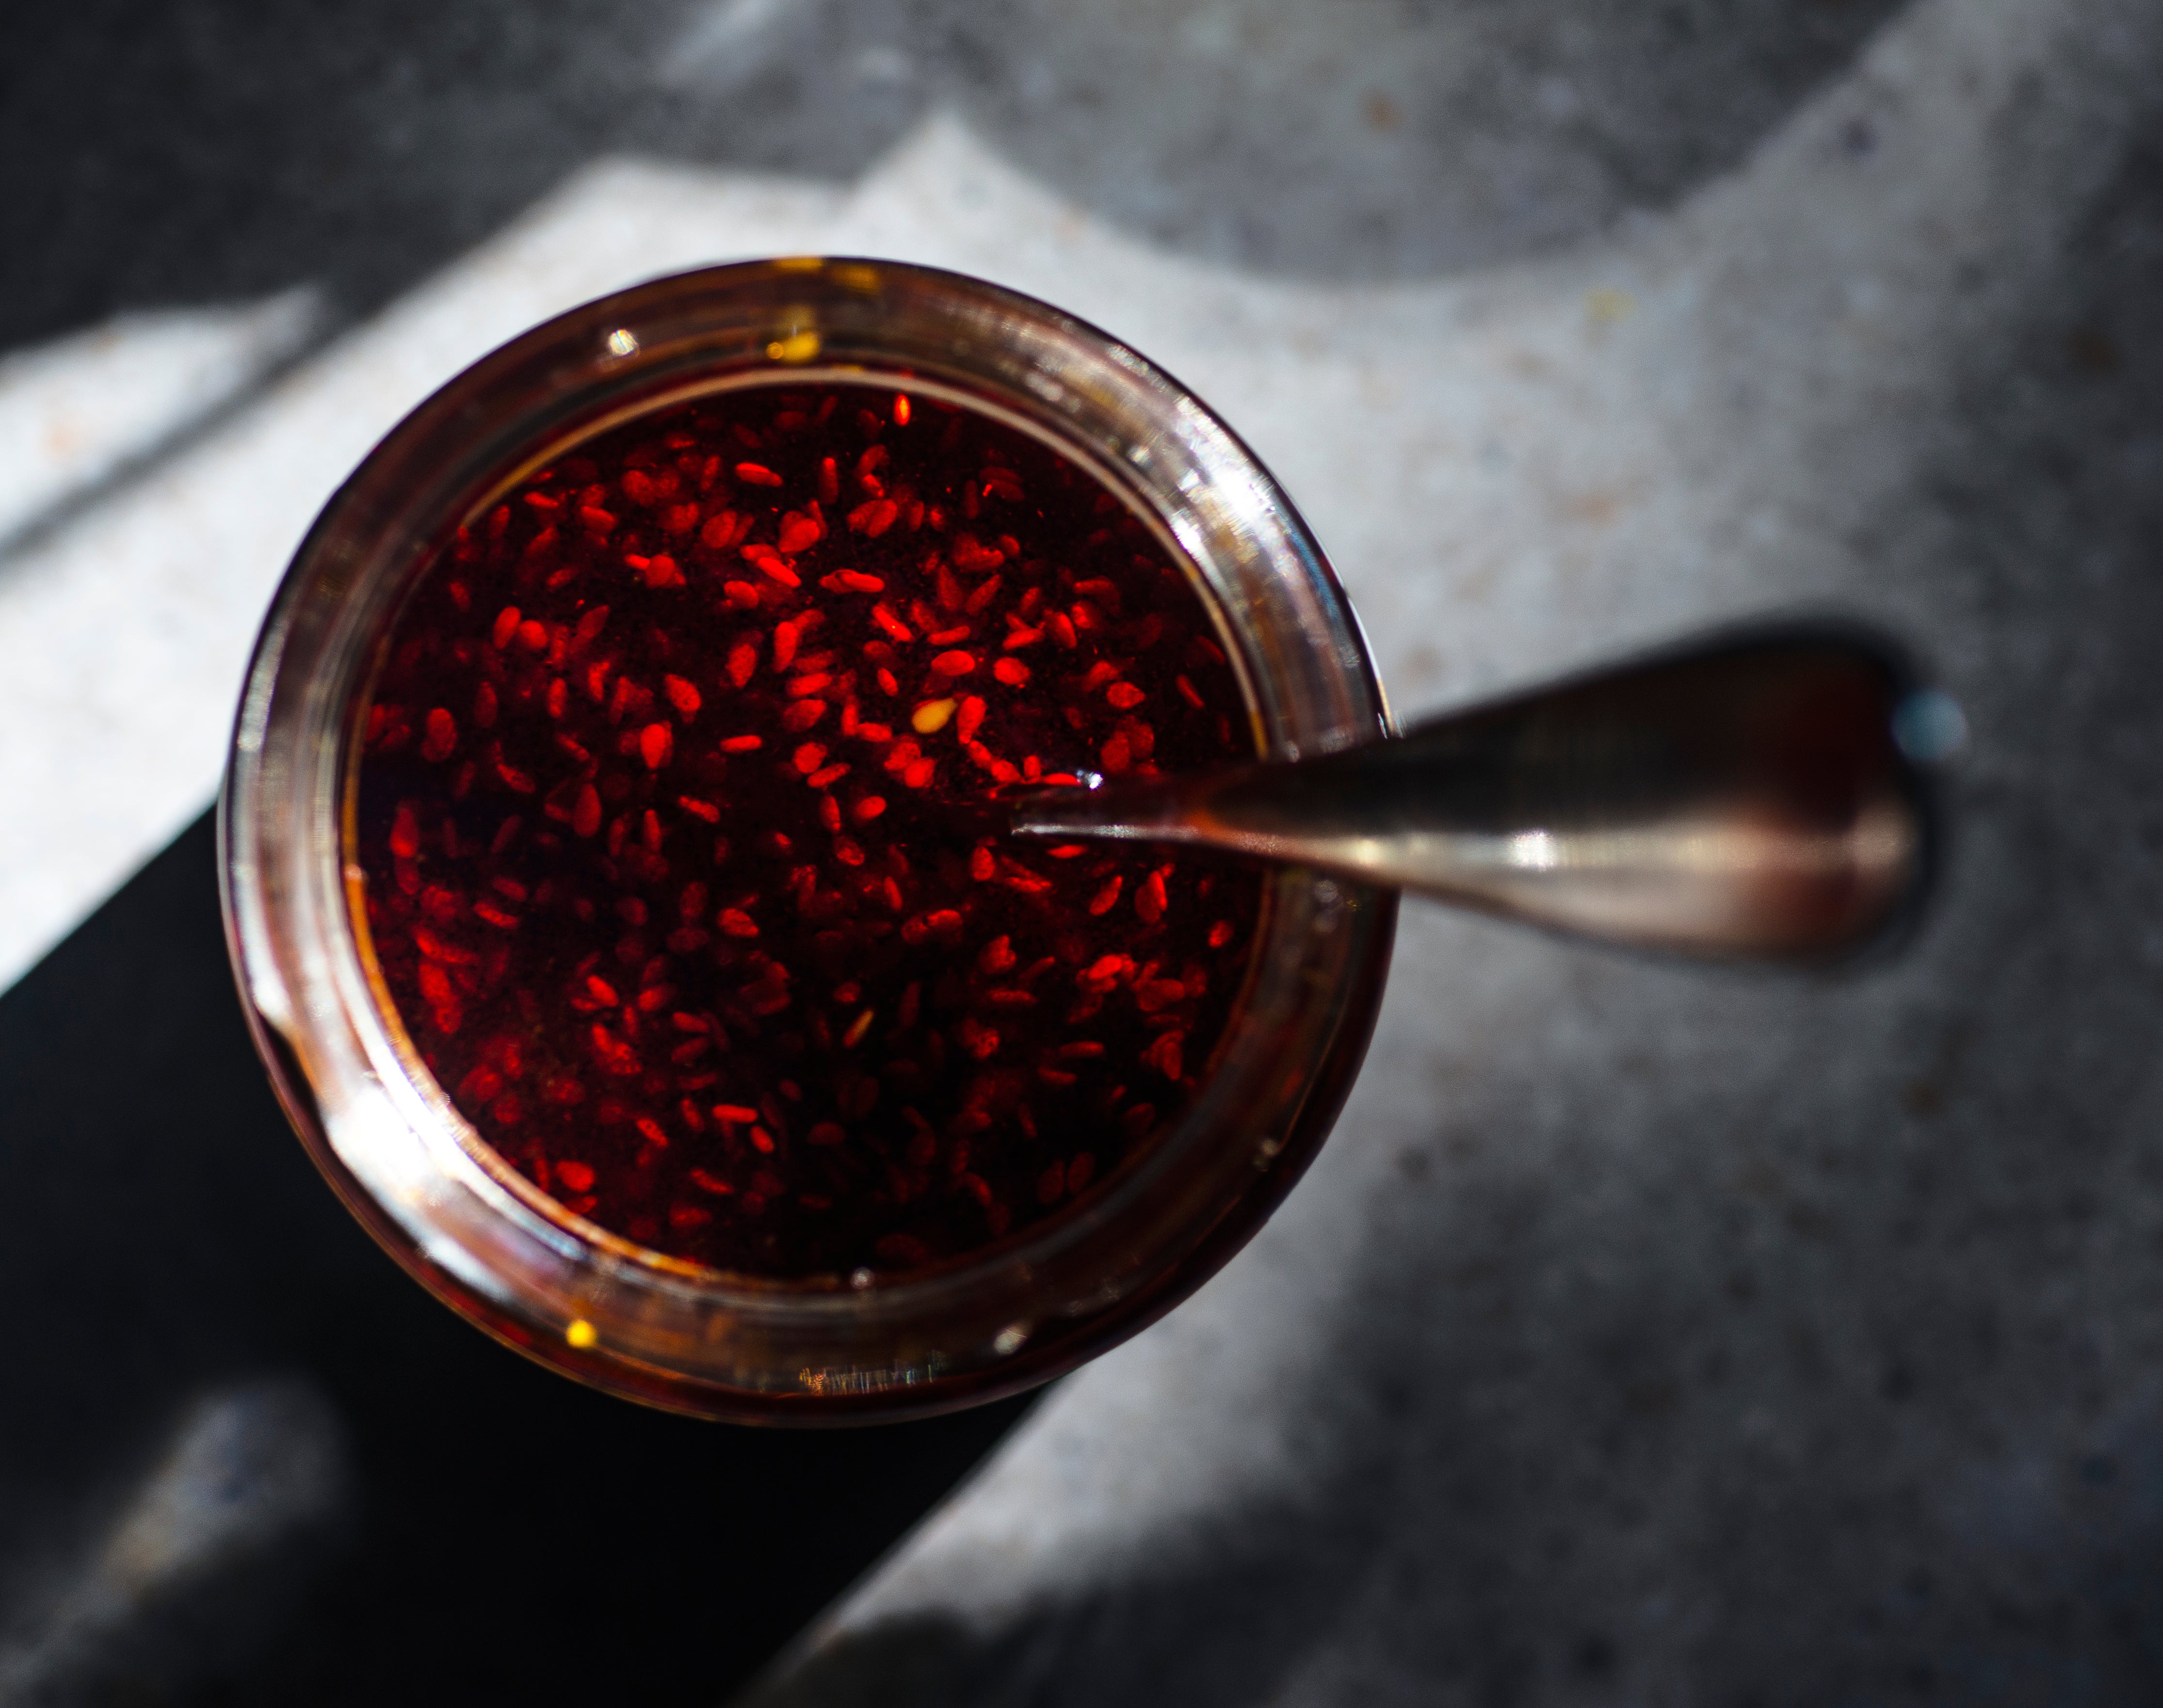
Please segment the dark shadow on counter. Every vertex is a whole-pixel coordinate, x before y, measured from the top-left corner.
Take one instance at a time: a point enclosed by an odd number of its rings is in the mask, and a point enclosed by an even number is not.
[[[453,7],[400,0],[335,15],[296,0],[211,0],[174,8],[84,0],[29,8],[11,23],[0,102],[0,351],[35,345],[130,311],[247,301],[312,284],[346,317],[368,314],[483,240],[588,160],[622,153],[848,182],[930,109],[954,107],[1023,167],[1145,241],[1252,270],[1333,278],[1412,278],[1493,264],[1592,234],[1631,209],[1663,207],[1739,160],[1895,10],[1894,0],[1677,0],[1634,7],[1597,0],[1358,0],[1315,8],[1261,0],[1132,0],[1084,7],[1031,0],[571,3],[540,11],[498,0]]]
[[[969,1471],[1023,1413],[1020,1402],[924,1423],[835,1433],[746,1431],[662,1415],[582,1389],[500,1349],[420,1291],[351,1222],[285,1126],[244,1032],[223,953],[208,820],[198,823],[0,1001],[0,1138],[9,1234],[0,1247],[0,1295],[10,1299],[10,1379],[0,1422],[0,1700],[41,1704],[715,1701],[736,1687]]]

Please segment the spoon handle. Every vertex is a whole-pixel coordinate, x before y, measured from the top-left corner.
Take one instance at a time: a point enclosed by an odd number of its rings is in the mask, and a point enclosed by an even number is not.
[[[1014,799],[1013,829],[1019,836],[1191,843],[1325,870],[1614,942],[1732,958],[1821,961],[1858,950],[1914,912],[1929,881],[1933,836],[1926,766],[1957,746],[1964,726],[1953,701],[1917,684],[1895,648],[1852,628],[1792,626],[1722,637],[1422,724],[1399,737],[1299,762],[1262,763],[1195,778],[1156,778],[1032,791]]]

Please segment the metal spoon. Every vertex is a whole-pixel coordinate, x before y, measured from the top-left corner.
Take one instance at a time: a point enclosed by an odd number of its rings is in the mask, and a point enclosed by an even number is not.
[[[1011,830],[1019,836],[1190,843],[1326,870],[1617,943],[1734,958],[1821,961],[1862,949],[1914,914],[1929,883],[1934,835],[1926,769],[1960,746],[1966,726],[1955,701],[1918,684],[1894,647],[1852,628],[1793,626],[1728,636],[1420,725],[1401,736],[1314,758],[1250,765],[1214,773],[1034,789],[1013,798]]]

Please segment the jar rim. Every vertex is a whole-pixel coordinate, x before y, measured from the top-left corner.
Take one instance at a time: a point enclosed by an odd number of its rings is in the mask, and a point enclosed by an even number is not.
[[[882,261],[830,258],[746,263],[663,277],[568,311],[482,358],[394,427],[330,500],[286,572],[250,665],[219,815],[228,939],[250,1024],[301,1140],[365,1225],[416,1276],[509,1344],[602,1386],[711,1416],[894,1415],[992,1396],[1043,1379],[1168,1308],[1256,1228],[1325,1134],[1370,1030],[1394,924],[1395,895],[1296,872],[1273,873],[1244,1000],[1196,1103],[1134,1165],[1078,1204],[977,1253],[862,1286],[740,1275],[678,1262],[574,1220],[487,1145],[427,1072],[369,972],[343,849],[355,717],[393,610],[458,523],[546,453],[689,396],[741,386],[902,381],[994,415],[1081,459],[1176,548],[1231,642],[1265,752],[1275,757],[1347,746],[1386,731],[1386,707],[1349,602],[1298,514],[1254,455],[1190,390],[1112,337],[1034,300],[961,275]],[[1196,1274],[1197,1253],[1230,1244]]]

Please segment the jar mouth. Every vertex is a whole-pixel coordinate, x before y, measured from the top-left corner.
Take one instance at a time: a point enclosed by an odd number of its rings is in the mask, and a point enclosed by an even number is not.
[[[252,663],[220,813],[228,934],[249,1019],[297,1130],[351,1208],[407,1269],[502,1339],[600,1386],[712,1415],[767,1415],[778,1402],[840,1411],[935,1409],[1040,1381],[1170,1306],[1253,1230],[1325,1134],[1370,1030],[1394,922],[1394,896],[1291,870],[1274,873],[1228,1034],[1186,1113],[1088,1197],[1007,1238],[929,1267],[873,1277],[768,1278],[671,1258],[572,1214],[487,1144],[423,1066],[375,966],[348,850],[361,713],[395,613],[456,527],[567,447],[678,403],[738,389],[893,381],[998,419],[1084,465],[1156,536],[1200,594],[1241,684],[1257,753],[1286,757],[1370,740],[1388,727],[1380,689],[1348,602],[1297,514],[1246,448],[1182,386],[1107,335],[1030,299],[959,275],[875,260],[749,263],[663,279],[562,315],[482,359],[395,428],[332,500],[288,570]]]
[[[346,891],[345,927],[369,987],[381,1037],[368,1040],[380,1063],[387,1056],[467,1158],[528,1208],[607,1257],[710,1293],[770,1300],[857,1294],[865,1286],[839,1272],[778,1277],[712,1266],[657,1250],[568,1208],[516,1166],[480,1133],[427,1066],[382,973],[362,903],[354,830],[361,747],[374,685],[373,670],[359,682],[344,719],[341,824]],[[744,369],[684,380],[629,401],[615,399],[563,435],[530,446],[445,525],[451,532],[475,521],[538,471],[621,427],[724,395],[841,385],[905,385],[914,397],[950,402],[1027,434],[1055,453],[1083,462],[1097,482],[1118,496],[1183,573],[1223,648],[1241,694],[1249,754],[1265,757],[1270,751],[1241,638],[1205,577],[1179,545],[1166,520],[1128,489],[1122,472],[1045,428],[1040,420],[960,386],[899,368],[807,364],[783,371]],[[1130,1200],[1150,1193],[1159,1157],[1189,1134],[1210,1129],[1197,1108],[1087,1197],[1050,1218],[935,1263],[873,1276],[867,1284],[891,1295],[911,1287],[966,1287],[975,1273],[1012,1260],[1033,1261],[1123,1219]],[[1239,1014],[1265,972],[1264,956],[1249,955],[1231,1011]],[[1255,940],[1267,942],[1273,920],[1275,884],[1265,884]],[[374,660],[379,668],[402,598],[385,611]],[[435,560],[424,558],[403,591],[409,594],[425,579]],[[1205,1073],[1204,1082],[1224,1101],[1216,1075]]]

